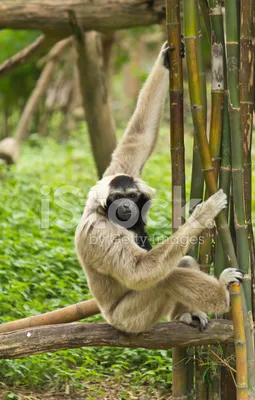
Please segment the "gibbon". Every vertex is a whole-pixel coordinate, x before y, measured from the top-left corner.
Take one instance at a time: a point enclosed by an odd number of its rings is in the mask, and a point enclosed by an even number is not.
[[[198,205],[185,224],[166,240],[152,249],[145,231],[145,216],[155,191],[140,178],[145,163],[154,148],[158,134],[160,119],[168,87],[169,74],[166,61],[166,48],[164,44],[152,70],[139,95],[135,111],[119,144],[113,154],[111,162],[103,177],[89,192],[83,215],[76,231],[75,242],[79,260],[87,277],[89,287],[106,321],[119,330],[131,333],[139,333],[148,330],[164,316],[170,315],[170,320],[177,319],[191,325],[197,321],[202,330],[208,323],[206,312],[220,314],[229,310],[229,296],[228,287],[232,282],[241,281],[243,276],[240,270],[229,268],[225,269],[220,276],[219,280],[202,272],[194,259],[186,255],[191,245],[192,238],[197,237],[207,225],[208,221],[212,221],[227,204],[227,196],[220,190],[203,203]]]

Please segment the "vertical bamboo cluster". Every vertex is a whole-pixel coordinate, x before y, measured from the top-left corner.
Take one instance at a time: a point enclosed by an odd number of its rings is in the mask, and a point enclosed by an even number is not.
[[[210,18],[212,26],[212,74],[213,78],[212,87],[212,117],[210,133],[210,147],[206,135],[201,88],[201,82],[199,76],[199,65],[197,57],[196,18],[196,0],[184,0],[184,20],[187,66],[189,84],[191,108],[201,161],[208,192],[212,195],[217,189],[217,173],[219,166],[219,160],[222,123],[226,131],[224,141],[225,145],[229,147],[228,124],[226,102],[224,112],[225,117],[223,120],[224,80],[224,38],[221,9],[219,1],[210,1]],[[235,219],[237,231],[239,261],[243,264],[249,254],[247,247],[247,233],[244,220],[242,220],[244,209],[242,202],[243,185],[240,179],[242,168],[242,154],[243,148],[240,140],[240,110],[238,106],[238,73],[238,60],[235,56],[239,41],[235,36],[238,31],[237,19],[235,14],[237,10],[235,5],[230,0],[226,0],[225,5],[230,7],[232,15],[227,17],[231,24],[235,26],[235,31],[230,29],[230,36],[226,35],[229,47],[228,52],[229,103],[231,138],[234,143],[232,157],[236,157],[234,166],[233,187],[233,196],[235,200]],[[238,267],[235,251],[229,229],[225,212],[221,212],[216,221],[221,243],[224,250],[226,262],[224,266]],[[247,333],[249,348],[252,354],[251,339],[248,328]],[[229,152],[224,151],[225,162],[229,164]],[[225,183],[229,185],[229,170]],[[245,313],[246,306],[244,298],[243,305]],[[249,301],[249,292],[247,288],[246,294]],[[250,282],[246,285],[250,288]],[[247,369],[247,364],[243,367]]]
[[[169,53],[170,98],[170,130],[172,170],[172,227],[174,232],[183,222],[182,212],[182,208],[185,204],[186,199],[185,184],[185,165],[184,142],[183,107],[183,78],[182,69],[181,46],[180,2],[179,0],[166,0],[166,21],[168,40],[169,46],[174,47]],[[174,398],[181,398],[188,395],[188,378],[186,357],[187,359],[187,353],[185,348],[172,348],[172,360],[173,364],[172,375],[173,383],[172,390]]]
[[[208,140],[206,134],[204,116],[201,93],[199,77],[198,61],[196,56],[197,52],[196,35],[196,0],[184,0],[184,24],[185,36],[186,50],[187,68],[189,84],[190,99],[193,122],[197,138],[202,167],[208,191],[210,195],[217,191],[217,184],[215,176],[215,171],[213,167]],[[226,256],[226,258],[228,265],[237,268],[238,266],[232,240],[224,211],[219,214],[216,220],[217,227]]]

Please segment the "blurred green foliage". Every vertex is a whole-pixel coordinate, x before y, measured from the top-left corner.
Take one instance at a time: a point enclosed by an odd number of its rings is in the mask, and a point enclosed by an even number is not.
[[[41,71],[36,66],[37,56],[32,61],[18,68],[14,72],[0,80],[0,104],[1,108],[8,106],[9,112],[10,113],[16,108],[23,106],[27,98],[32,90]],[[0,33],[0,64],[33,42],[41,33],[34,31],[22,31],[2,30]]]

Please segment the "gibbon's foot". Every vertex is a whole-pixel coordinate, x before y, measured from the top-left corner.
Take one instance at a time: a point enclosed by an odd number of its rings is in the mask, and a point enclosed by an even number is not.
[[[233,268],[226,268],[221,274],[219,278],[219,280],[221,284],[227,286],[225,287],[229,287],[230,284],[237,282],[242,282],[244,275],[243,271],[239,269]]]
[[[208,323],[208,319],[207,314],[202,311],[198,311],[190,313],[188,312],[182,314],[177,317],[176,319],[184,323],[193,327],[199,328],[200,331],[202,331],[207,328]]]
[[[180,55],[182,58],[185,58],[185,44],[183,40],[181,40]],[[183,35],[180,36],[183,37]]]

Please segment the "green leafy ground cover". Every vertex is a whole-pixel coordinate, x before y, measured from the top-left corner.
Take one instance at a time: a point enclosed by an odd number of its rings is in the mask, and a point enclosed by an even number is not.
[[[64,200],[76,206],[75,216],[78,219],[82,211],[87,192],[97,179],[85,129],[82,124],[79,131],[72,134],[67,144],[59,144],[50,139],[41,140],[37,138],[24,146],[21,158],[16,166],[8,167],[1,167],[0,174],[1,195],[0,208],[1,221],[0,252],[0,322],[5,322],[46,312],[90,298],[84,274],[77,261],[74,246],[74,228],[64,229],[63,222],[69,222],[72,216],[71,212],[60,207],[58,189],[68,186],[68,192],[63,196]],[[87,348],[40,355],[18,360],[0,360],[0,398],[15,399],[15,387],[25,387],[29,389],[48,391],[52,388],[63,393],[83,390],[82,398],[97,399],[158,398],[157,390],[169,391],[171,384],[171,351],[156,351],[109,348]],[[164,200],[164,208],[156,201],[150,215],[149,232],[153,237],[155,243],[171,233],[171,220],[170,189],[171,185],[168,129],[162,129],[157,148],[146,167],[144,177],[152,187],[157,188],[157,199]],[[188,135],[186,139],[187,187],[190,187],[190,171],[192,140]],[[50,227],[46,229],[41,227],[41,212],[42,204],[50,206]],[[160,221],[167,216],[169,225],[160,229]],[[107,397],[115,384],[119,389],[113,397]],[[102,321],[102,316],[94,316],[90,321]],[[148,397],[139,395],[145,391]],[[139,397],[132,397],[136,392]]]

